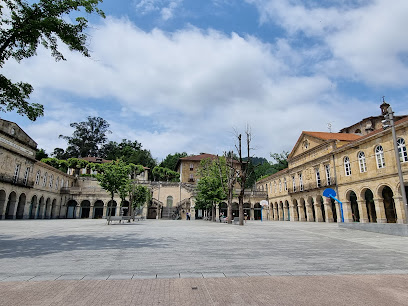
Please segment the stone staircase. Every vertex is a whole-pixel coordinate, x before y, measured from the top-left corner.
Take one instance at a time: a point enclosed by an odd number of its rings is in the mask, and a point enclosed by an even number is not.
[[[166,207],[166,206],[162,208],[162,217],[160,218],[164,219],[168,219],[171,220],[172,218],[172,216],[175,212],[176,214],[177,208],[175,207]]]

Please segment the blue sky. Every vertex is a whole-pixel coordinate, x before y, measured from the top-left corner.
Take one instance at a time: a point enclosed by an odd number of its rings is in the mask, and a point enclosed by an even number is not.
[[[100,116],[110,123],[112,132],[108,139],[118,141],[124,138],[141,142],[159,161],[170,153],[185,151],[193,155],[202,152],[219,154],[234,147],[234,131],[242,132],[248,124],[253,134],[254,155],[269,158],[269,152],[290,151],[302,131],[328,131],[327,124],[331,123],[333,133],[366,117],[378,115],[382,95],[390,103],[397,114],[408,114],[407,93],[408,85],[408,42],[404,29],[408,28],[408,0],[327,0],[323,1],[277,0],[209,0],[205,1],[181,0],[105,0],[101,6],[108,17],[103,20],[96,16],[90,16],[90,26],[87,32],[92,58],[85,58],[61,46],[67,62],[55,62],[50,56],[48,50],[39,49],[37,56],[21,62],[8,61],[4,68],[4,74],[15,80],[29,82],[36,88],[31,100],[45,105],[45,116],[34,122],[12,113],[0,114],[2,118],[16,122],[43,148],[50,154],[55,147],[65,148],[66,144],[58,135],[72,135],[69,123],[83,121],[89,116]]]

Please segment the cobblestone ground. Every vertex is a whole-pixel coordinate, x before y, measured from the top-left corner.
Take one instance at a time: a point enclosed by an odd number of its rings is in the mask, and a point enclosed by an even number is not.
[[[105,220],[7,220],[0,222],[0,305],[272,305],[276,304],[295,305],[325,304],[350,305],[384,305],[386,300],[394,305],[406,305],[408,300],[408,238],[338,228],[336,224],[277,222],[248,222],[244,227],[203,221],[162,221],[150,220],[107,226]]]

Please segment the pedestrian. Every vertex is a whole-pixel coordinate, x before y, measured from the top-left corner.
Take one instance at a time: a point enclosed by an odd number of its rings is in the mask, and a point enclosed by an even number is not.
[[[187,211],[186,216],[187,220],[190,220],[190,213],[188,212]]]
[[[247,218],[247,213],[244,213],[244,218],[246,224]]]

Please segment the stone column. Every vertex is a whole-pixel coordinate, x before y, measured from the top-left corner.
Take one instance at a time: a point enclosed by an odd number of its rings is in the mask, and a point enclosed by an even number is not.
[[[220,215],[219,210],[219,204],[217,203],[215,207],[216,211],[215,218],[215,222],[219,222]]]
[[[314,201],[315,204],[314,205],[316,220],[316,222],[324,222],[323,215],[321,208],[320,200],[318,203],[318,201]]]
[[[250,220],[254,220],[254,204],[252,203],[250,203]]]
[[[402,196],[394,196],[393,198],[394,200],[396,212],[397,218],[397,223],[401,224],[405,224],[406,223],[406,219],[404,205],[402,198]]]
[[[383,199],[379,198],[375,198],[374,201],[376,213],[377,219],[377,223],[387,223],[387,219],[386,217],[384,204]]]
[[[273,206],[274,214],[274,221],[278,221],[279,220],[278,211],[278,206]]]
[[[369,223],[368,213],[367,209],[366,200],[359,200],[357,201],[358,205],[359,212],[360,218],[360,223]]]
[[[351,204],[351,202],[349,201],[343,201],[343,210],[344,222],[351,223],[349,222],[354,222],[353,219]],[[338,222],[341,222],[341,215],[338,214]],[[336,209],[338,205],[340,208],[340,204],[338,203],[336,203]]]
[[[290,205],[291,215],[290,213],[291,218],[290,218],[291,220],[289,221],[298,221],[299,219],[297,210],[297,206],[292,205],[291,207]]]
[[[308,220],[307,219],[303,208],[303,205],[305,205],[305,203],[302,203],[304,204],[300,206],[298,203],[299,211],[299,220],[300,222],[304,222]]]
[[[331,199],[329,198],[325,198],[324,203],[325,212],[326,220],[327,223],[333,223],[334,221],[332,207]]]
[[[190,218],[191,220],[195,220],[196,213],[195,208],[195,202],[194,198],[191,198],[190,201]]]
[[[78,219],[80,218],[81,212],[81,207],[79,203],[76,207],[75,212],[75,218]]]
[[[29,219],[29,212],[30,210],[31,200],[27,200],[29,201],[26,201],[24,209],[23,219]]]
[[[11,211],[12,215],[12,219],[16,219],[16,214],[18,206],[18,198],[15,199],[17,200],[15,200],[13,209],[12,210],[14,211]],[[10,212],[9,210],[9,214],[10,216]]]
[[[89,215],[89,219],[92,219],[93,218],[94,210],[94,205],[91,204],[90,207]]]
[[[120,216],[121,214],[121,208],[122,208],[121,206],[117,204],[116,207],[112,206],[112,209],[115,208],[115,216]]]
[[[109,204],[104,204],[103,210],[103,214],[102,218],[107,218],[107,214],[108,206],[107,205]]]
[[[309,204],[304,204],[306,205],[307,221],[310,222],[314,222],[313,212],[314,206],[315,205],[311,204],[307,203]]]

